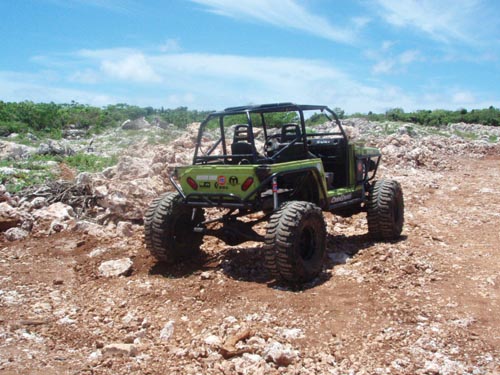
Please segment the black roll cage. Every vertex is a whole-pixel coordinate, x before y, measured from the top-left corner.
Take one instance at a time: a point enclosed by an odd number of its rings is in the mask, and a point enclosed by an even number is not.
[[[225,162],[233,157],[228,152],[226,144],[226,138],[224,128],[224,116],[245,115],[249,129],[249,141],[253,147],[253,154],[240,155],[240,157],[248,157],[260,164],[267,163],[273,163],[279,155],[292,145],[302,141],[305,153],[309,152],[308,151],[307,137],[330,136],[342,136],[346,142],[348,140],[345,132],[336,113],[326,106],[322,105],[301,105],[287,102],[285,103],[278,103],[255,105],[232,107],[227,108],[222,111],[216,111],[208,115],[207,117],[200,125],[197,137],[195,152],[193,158],[193,164],[206,164],[212,161],[221,161]],[[271,157],[258,158],[253,132],[252,114],[260,115],[263,130],[265,139],[268,140],[268,125],[265,120],[265,113],[296,112],[299,114],[299,123],[301,130],[301,135],[293,140]],[[304,111],[320,111],[330,121],[335,122],[340,131],[338,132],[324,133],[306,134]],[[200,155],[200,149],[205,128],[210,121],[218,118],[219,122],[220,137],[204,155]],[[223,155],[210,155],[220,144],[222,147]],[[348,151],[346,147],[346,158]]]

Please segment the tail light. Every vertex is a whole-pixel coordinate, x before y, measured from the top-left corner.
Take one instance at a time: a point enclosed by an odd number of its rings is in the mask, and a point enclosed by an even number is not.
[[[189,185],[193,190],[197,190],[198,189],[198,185],[194,179],[190,177],[188,177],[187,180],[187,182]]]
[[[250,187],[253,184],[254,180],[252,177],[248,177],[243,183],[241,187],[242,191],[247,191]]]

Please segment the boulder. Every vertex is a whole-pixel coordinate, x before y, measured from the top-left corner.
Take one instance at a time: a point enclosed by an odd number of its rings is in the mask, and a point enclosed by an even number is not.
[[[17,226],[22,222],[22,216],[20,212],[15,208],[11,206],[5,202],[0,202],[0,231],[4,231]]]
[[[31,202],[32,207],[35,209],[39,209],[47,206],[47,199],[44,197],[35,197]]]
[[[268,362],[272,362],[279,366],[288,366],[298,358],[298,353],[296,350],[292,350],[289,345],[285,346],[279,342],[273,341],[264,349],[263,358]]]
[[[133,120],[128,119],[122,123],[121,128],[125,130],[139,130],[149,128],[151,127],[151,125],[144,117],[140,117],[140,118]]]
[[[11,142],[5,141],[0,141],[0,160],[17,160],[21,159],[26,158],[35,152],[35,148]]]
[[[99,275],[103,277],[114,277],[129,274],[132,268],[133,263],[130,258],[121,258],[123,259],[112,260],[104,262],[99,266]]]
[[[25,238],[29,235],[29,232],[21,228],[15,227],[7,230],[4,234],[5,238],[9,241],[16,241],[21,240]]]
[[[32,214],[35,219],[39,221],[51,221],[57,220],[61,222],[69,220],[76,216],[74,211],[72,207],[61,202],[56,202],[47,207],[45,207],[35,210]]]
[[[50,139],[47,143],[41,143],[36,152],[37,154],[42,155],[65,156],[74,155],[75,151],[68,145],[62,142],[55,141]]]

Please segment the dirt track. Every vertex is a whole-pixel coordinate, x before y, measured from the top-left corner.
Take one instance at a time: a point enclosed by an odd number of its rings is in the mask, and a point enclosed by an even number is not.
[[[214,239],[205,240],[203,258],[174,267],[159,266],[145,251],[140,232],[128,239],[103,240],[77,232],[64,232],[48,237],[41,236],[14,243],[0,242],[0,373],[13,374],[116,374],[120,373],[241,374],[376,374],[494,374],[500,372],[500,278],[497,273],[500,262],[500,159],[497,155],[478,160],[456,158],[454,170],[437,172],[422,170],[418,176],[404,170],[384,172],[402,183],[405,195],[406,219],[403,238],[395,243],[373,243],[368,239],[364,214],[347,219],[326,215],[329,229],[328,255],[322,277],[301,290],[291,290],[276,285],[266,277],[260,243],[229,247]],[[126,277],[104,278],[98,276],[97,268],[104,260],[132,257],[134,264],[132,274]],[[108,354],[106,346],[112,343],[129,343],[125,350],[137,351],[133,356]],[[273,359],[269,350],[273,346],[283,351],[281,359]],[[103,253],[91,258],[88,253],[100,247]]]

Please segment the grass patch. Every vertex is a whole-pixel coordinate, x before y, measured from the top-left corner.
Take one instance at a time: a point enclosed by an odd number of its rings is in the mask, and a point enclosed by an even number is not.
[[[65,157],[63,161],[69,166],[76,169],[80,172],[99,172],[103,170],[108,167],[115,165],[118,161],[118,157],[115,155],[108,157],[94,155],[90,154],[79,153],[74,155]]]
[[[471,132],[464,132],[459,130],[455,130],[454,129],[453,134],[464,139],[471,140],[476,140],[480,137],[476,134]]]
[[[15,193],[27,187],[44,184],[59,177],[59,169],[56,164],[64,163],[80,172],[99,172],[106,168],[117,164],[118,159],[117,155],[108,157],[80,153],[75,155],[65,157],[45,155],[35,155],[25,160],[8,161],[4,160],[0,161],[0,183],[4,184],[7,190],[11,193]]]

